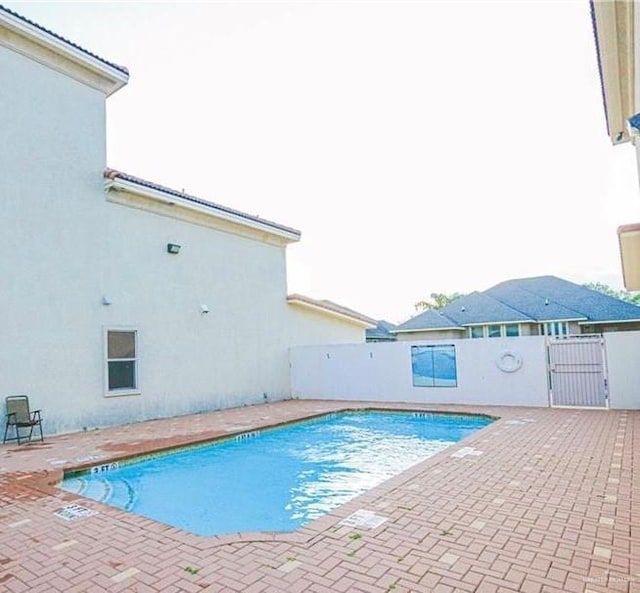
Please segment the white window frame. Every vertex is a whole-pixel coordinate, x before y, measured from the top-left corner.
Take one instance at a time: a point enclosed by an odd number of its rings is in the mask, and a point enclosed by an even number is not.
[[[500,326],[500,336],[491,336],[495,338],[500,337],[502,338],[507,337],[518,337],[522,336],[522,329],[520,323],[511,323],[505,324],[493,323],[484,325],[470,326],[468,329],[468,338],[472,339],[489,338],[489,326]],[[507,332],[506,330],[507,326],[516,326],[518,330],[517,336],[507,336]],[[472,334],[474,328],[481,328],[482,332],[482,336],[478,336],[474,337]]]
[[[521,335],[521,327],[519,323],[511,323],[507,324],[503,324],[503,336],[508,338],[515,337],[520,337]],[[516,336],[511,336],[507,335],[507,326],[516,326],[518,332]]]
[[[554,321],[550,322],[540,323],[540,329],[541,335],[550,336],[565,336],[569,335],[569,321]],[[559,333],[555,333],[555,329],[560,329]]]
[[[487,338],[497,338],[504,337],[504,331],[505,333],[504,325],[499,323],[493,323],[485,325],[486,329],[486,330],[485,334]],[[490,336],[490,328],[492,327],[498,327],[499,329],[499,335]]]
[[[473,326],[469,327],[469,338],[472,339],[478,339],[485,338],[486,336],[486,326]],[[473,330],[479,328],[480,328],[482,332],[482,336],[473,336]]]
[[[104,381],[104,397],[116,397],[134,395],[139,395],[141,392],[139,366],[140,353],[139,346],[140,348],[139,332],[136,327],[126,326],[109,326],[103,328],[103,337]],[[132,389],[127,388],[111,390],[109,388],[109,364],[110,360],[123,360],[121,361],[132,360],[134,363],[134,374],[136,386]],[[108,352],[108,337],[110,332],[126,332],[134,334],[135,358],[131,359],[109,359]]]

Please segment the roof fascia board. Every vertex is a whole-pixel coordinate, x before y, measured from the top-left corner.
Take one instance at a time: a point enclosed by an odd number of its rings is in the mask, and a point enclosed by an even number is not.
[[[615,320],[595,321],[590,320],[584,321],[579,321],[578,324],[581,325],[600,325],[611,324],[618,323],[616,324],[629,323],[636,323],[640,322],[640,316],[636,319]]]
[[[0,11],[0,22],[10,34],[3,34],[0,26],[0,44],[21,54],[101,91],[109,96],[127,84],[129,78],[127,74],[49,34],[35,26],[5,11]],[[90,72],[93,76],[86,74],[82,75],[82,70]],[[59,55],[63,60],[55,59]]]
[[[463,324],[464,328],[472,327],[488,325],[511,324],[526,324],[537,323],[537,321],[532,319],[528,319],[524,320],[505,320],[495,321],[473,322]]]
[[[466,327],[456,326],[454,327],[450,326],[449,327],[429,328],[423,328],[409,329],[399,330],[395,329],[393,330],[389,330],[392,334],[405,333],[424,332],[447,331],[449,330],[464,331]]]
[[[589,319],[586,317],[580,317],[578,318],[566,318],[558,319],[554,318],[548,319],[533,319],[514,321],[501,321],[487,322],[469,323],[463,325],[466,327],[479,326],[486,325],[509,324],[534,324],[556,322],[562,322],[583,321]]]
[[[541,319],[536,321],[535,323],[544,323],[565,322],[576,322],[580,323],[581,322],[590,323],[587,317],[582,317],[576,318],[557,318]]]
[[[627,142],[630,138],[626,119],[637,112],[635,92],[636,86],[634,50],[634,3],[627,0],[594,0],[593,7],[596,22],[600,62],[602,69],[603,85],[606,105],[607,125],[610,138],[613,144]]]
[[[205,206],[156,189],[140,185],[122,178],[106,179],[105,186],[107,191],[122,191],[173,206],[178,206],[184,209],[238,225],[275,236],[284,239],[286,243],[297,242],[300,238],[300,234],[296,232],[287,230],[218,209],[214,206]]]
[[[327,308],[320,305],[311,303],[304,300],[293,298],[288,298],[287,300],[288,304],[301,307],[302,308],[307,308],[326,315],[338,318],[366,329],[372,329],[376,327],[376,325],[346,314],[338,312],[332,309]]]
[[[403,333],[436,331],[449,330],[463,330],[470,327],[475,327],[488,325],[517,324],[533,324],[557,322],[577,322],[585,324],[598,323],[613,323],[608,321],[602,322],[591,322],[585,317],[580,318],[548,319],[535,320],[535,319],[507,321],[491,321],[468,323],[462,324],[462,326],[433,328],[425,328],[398,330],[391,330],[391,333]]]

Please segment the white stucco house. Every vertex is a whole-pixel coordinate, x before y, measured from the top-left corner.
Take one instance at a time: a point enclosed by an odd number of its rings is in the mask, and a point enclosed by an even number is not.
[[[640,8],[638,0],[590,0],[591,14],[607,132],[613,146],[631,142],[634,148],[640,174]],[[636,291],[640,290],[640,222],[636,221],[620,225],[617,232],[625,287],[629,290]]]
[[[128,83],[128,71],[6,9],[0,7],[0,167],[1,223],[4,251],[0,266],[0,335],[0,396],[26,393],[34,406],[42,409],[46,432],[68,431],[291,397],[288,348],[303,344],[364,342],[365,330],[376,322],[355,312],[296,295],[287,298],[286,245],[301,239],[299,230],[247,214],[106,167],[105,100]]]

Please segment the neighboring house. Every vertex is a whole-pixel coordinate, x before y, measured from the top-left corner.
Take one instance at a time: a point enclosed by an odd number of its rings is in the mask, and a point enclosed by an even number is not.
[[[380,320],[376,322],[376,327],[366,330],[366,342],[385,342],[396,341],[397,339],[396,335],[392,331],[397,327],[396,325],[384,320]]]
[[[393,329],[399,340],[512,337],[531,335],[563,335],[586,334],[640,329],[640,307],[573,283],[553,276],[544,276],[505,281],[483,292],[474,292],[458,299],[438,310],[427,310]]]
[[[635,147],[636,158],[640,164],[640,77],[638,69],[640,62],[640,11],[636,0],[590,0],[591,12],[608,135],[614,145],[625,143],[631,141]],[[625,287],[629,290],[640,290],[640,223],[622,224],[618,229],[618,236]]]
[[[0,350],[0,396],[27,393],[42,412],[47,432],[61,432],[290,397],[288,347],[305,343],[365,342],[365,329],[374,325],[358,314],[329,312],[326,306],[313,313],[302,311],[286,291],[286,246],[301,239],[299,230],[204,200],[106,167],[105,99],[128,83],[128,71],[0,6],[0,112],[2,116],[0,151],[0,194],[2,198],[2,230],[5,253],[1,264],[0,309],[3,313]]]
[[[368,337],[368,331],[375,326],[376,321],[358,312],[328,300],[318,300],[298,294],[290,294],[287,298],[290,308],[290,312],[295,321],[293,325],[295,331],[290,338],[290,346],[307,345],[349,343],[362,342],[363,330]]]

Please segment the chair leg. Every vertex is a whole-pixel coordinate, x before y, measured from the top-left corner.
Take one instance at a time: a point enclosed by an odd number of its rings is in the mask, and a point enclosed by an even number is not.
[[[3,444],[6,444],[9,427],[10,426],[9,422],[7,422],[5,427],[5,431],[3,440]]]
[[[40,441],[43,442],[43,433],[41,420],[38,424],[39,429],[40,433]]]

